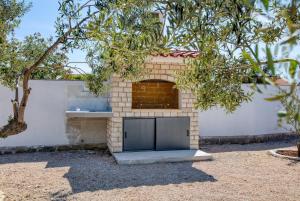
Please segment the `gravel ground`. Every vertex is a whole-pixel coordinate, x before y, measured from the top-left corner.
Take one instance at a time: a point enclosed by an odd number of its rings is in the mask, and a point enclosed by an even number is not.
[[[290,147],[296,142],[283,142],[281,143],[271,143],[244,145],[237,145],[207,146],[202,149],[213,154],[215,161],[188,163],[190,162],[146,165],[120,166],[115,163],[112,157],[101,152],[94,154],[82,152],[32,153],[0,156],[0,196],[3,192],[8,200],[110,200],[156,200],[185,200],[226,200],[230,201],[237,200],[276,200],[280,201],[287,200],[300,200],[300,162],[296,162],[285,159],[276,158],[267,154],[268,149],[283,147]]]

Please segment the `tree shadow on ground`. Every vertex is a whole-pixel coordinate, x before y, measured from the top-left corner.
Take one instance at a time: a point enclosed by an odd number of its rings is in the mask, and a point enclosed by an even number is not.
[[[121,189],[131,187],[164,185],[175,184],[199,182],[215,182],[216,180],[213,176],[206,173],[201,170],[194,167],[192,162],[167,163],[140,165],[118,165],[110,155],[102,152],[96,152],[96,154],[90,154],[87,152],[55,152],[51,153],[41,153],[21,154],[2,156],[0,158],[0,164],[7,163],[36,162],[47,161],[46,169],[47,168],[69,167],[69,171],[64,176],[68,181],[73,192],[56,192],[52,194],[53,200],[62,200],[69,195],[87,191],[91,191]],[[11,158],[3,159],[8,156]]]
[[[291,147],[296,146],[298,139],[293,139],[289,140],[279,141],[260,143],[246,144],[233,144],[213,145],[206,145],[200,146],[200,149],[209,153],[219,153],[226,152],[245,151],[261,151],[274,149]]]
[[[194,168],[191,162],[175,163],[150,164],[146,165],[118,165],[113,161],[112,157],[104,156],[98,161],[96,160],[91,161],[83,158],[78,160],[84,160],[76,164],[73,163],[65,164],[70,166],[69,172],[63,176],[68,179],[73,193],[77,193],[87,191],[108,190],[142,186],[150,186],[174,184],[201,182],[212,182],[216,181],[214,177],[198,169]],[[62,165],[55,162],[55,161],[48,161],[47,168],[56,167]]]
[[[291,160],[288,164],[288,166],[294,166],[300,164],[300,161],[295,160]],[[288,158],[287,160],[289,160]]]

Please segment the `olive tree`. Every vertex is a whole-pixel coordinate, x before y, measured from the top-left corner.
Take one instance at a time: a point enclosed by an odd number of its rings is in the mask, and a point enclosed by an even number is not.
[[[176,74],[176,83],[178,88],[191,90],[196,98],[195,107],[205,110],[215,106],[219,106],[230,112],[234,111],[242,102],[251,100],[252,92],[244,91],[242,84],[246,79],[254,83],[257,76],[265,78],[266,82],[273,83],[271,77],[276,74],[276,63],[287,62],[291,64],[290,72],[295,72],[299,62],[292,60],[274,60],[271,52],[274,41],[280,41],[285,30],[294,29],[294,25],[288,20],[280,19],[280,15],[289,15],[291,6],[280,4],[276,1],[222,0],[199,1],[195,0],[142,1],[136,0],[110,0],[60,0],[59,16],[56,23],[58,37],[40,54],[32,60],[33,62],[26,66],[19,77],[23,93],[21,101],[14,101],[14,117],[0,131],[2,137],[20,133],[26,129],[24,114],[30,93],[29,80],[34,72],[56,51],[70,51],[75,48],[84,49],[87,53],[86,59],[93,72],[85,76],[87,84],[92,92],[98,95],[107,88],[106,82],[115,72],[125,79],[138,80],[147,72],[144,68],[144,62],[147,56],[163,53],[167,53],[175,49],[179,49],[199,51],[200,53],[198,57],[186,61],[187,69]],[[264,52],[260,51],[261,43],[266,43]],[[253,88],[258,90],[257,86],[253,85]],[[261,53],[267,55],[261,57]],[[293,37],[288,42],[293,41]]]
[[[55,77],[65,72],[63,67],[67,60],[65,53],[71,48],[77,45],[81,35],[81,29],[87,25],[87,21],[96,15],[100,11],[87,11],[90,7],[92,1],[88,1],[81,5],[78,5],[73,2],[67,0],[60,3],[60,17],[57,22],[58,37],[54,39],[43,39],[38,33],[28,37],[23,41],[19,41],[14,38],[14,34],[15,28],[19,25],[21,18],[29,8],[30,6],[23,1],[11,0],[0,0],[0,13],[1,19],[0,24],[1,28],[0,53],[0,83],[15,89],[15,97],[12,101],[13,116],[8,119],[8,124],[0,128],[0,137],[5,137],[23,132],[27,127],[24,116],[31,89],[28,82],[32,78],[43,78],[46,76]],[[65,13],[69,13],[68,19],[67,23],[63,20]],[[19,82],[22,92],[19,99]],[[84,16],[80,15],[85,12]]]

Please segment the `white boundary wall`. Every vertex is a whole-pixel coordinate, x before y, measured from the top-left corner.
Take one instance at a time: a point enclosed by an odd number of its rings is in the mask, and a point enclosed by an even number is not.
[[[72,144],[66,133],[66,121],[65,112],[68,107],[68,102],[70,98],[68,87],[79,86],[83,88],[84,84],[80,81],[30,81],[30,85],[32,89],[25,117],[28,124],[28,129],[23,133],[19,135],[9,137],[5,139],[0,139],[0,147],[13,146],[26,146],[49,145],[59,145]],[[204,112],[199,111],[199,123],[200,137],[230,136],[273,134],[287,132],[286,130],[278,127],[277,122],[277,112],[281,109],[281,105],[277,102],[266,102],[263,97],[268,97],[276,92],[272,85],[266,88],[261,87],[265,94],[255,93],[252,102],[243,104],[238,110],[231,114],[226,114],[223,110],[215,108]],[[0,125],[4,125],[7,121],[8,116],[12,113],[10,98],[13,98],[13,92],[0,85]],[[106,128],[105,123],[95,135],[100,135],[105,138]],[[245,90],[249,90],[249,86],[245,85]],[[81,98],[80,104],[85,101]],[[74,104],[74,96],[71,103]],[[100,96],[99,102],[103,101]],[[95,104],[95,99],[92,103]]]
[[[207,111],[199,111],[199,128],[201,137],[213,137],[217,136],[221,137],[228,136],[259,135],[270,134],[276,134],[288,132],[286,125],[282,126],[285,128],[278,127],[278,119],[277,115],[278,111],[282,109],[282,105],[278,102],[269,102],[263,99],[269,97],[276,94],[276,88],[272,86],[268,85],[268,86],[261,85],[259,87],[263,93],[256,92],[253,96],[252,101],[247,103],[243,103],[234,113],[227,113],[223,110],[219,108],[214,108]],[[249,85],[244,85],[243,87],[245,91],[251,91]]]
[[[31,81],[30,86],[32,89],[29,99],[27,110],[25,114],[25,118],[28,125],[27,131],[19,135],[9,137],[5,139],[0,139],[0,147],[7,146],[23,146],[46,145],[57,145],[68,144],[67,138],[64,134],[65,128],[65,116],[64,112],[66,107],[65,82],[63,81]],[[9,115],[12,114],[12,108],[10,100],[13,99],[13,93],[8,89],[0,86],[0,125],[4,125],[7,121]]]
[[[82,81],[59,81],[31,80],[30,83],[32,90],[29,98],[28,105],[25,115],[25,119],[28,125],[27,130],[23,133],[15,136],[11,136],[5,139],[0,139],[0,147],[19,146],[59,145],[78,144],[71,138],[78,137],[81,133],[85,133],[84,137],[77,139],[88,144],[99,143],[106,143],[106,120],[104,119],[97,120],[93,126],[88,126],[88,120],[83,120],[80,122],[75,122],[75,127],[68,128],[68,122],[65,113],[66,110],[76,104],[82,106],[83,101],[91,108],[99,108],[104,107],[107,103],[103,97],[93,97],[86,92]],[[12,112],[12,106],[10,100],[14,97],[12,91],[0,85],[0,126],[7,124],[8,117]],[[70,129],[72,133],[67,133]],[[87,131],[86,127],[90,127]]]

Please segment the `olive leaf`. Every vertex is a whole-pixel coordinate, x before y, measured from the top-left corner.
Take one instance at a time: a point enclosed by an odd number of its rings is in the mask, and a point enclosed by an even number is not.
[[[266,98],[265,99],[266,101],[270,101],[270,102],[274,101],[278,101],[287,96],[285,95],[287,94],[278,94],[272,97]]]

